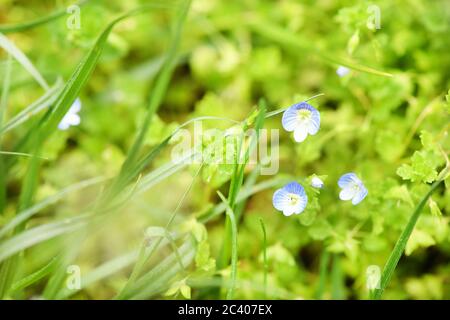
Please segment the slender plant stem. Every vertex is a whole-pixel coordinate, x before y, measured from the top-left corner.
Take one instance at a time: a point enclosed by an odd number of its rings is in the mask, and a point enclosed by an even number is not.
[[[263,279],[264,297],[266,300],[267,296],[267,281],[268,269],[267,250],[267,239],[266,230],[264,222],[262,218],[259,219],[263,235],[262,245],[263,247],[263,263],[264,267],[263,274]]]
[[[438,180],[434,182],[431,186],[429,190],[424,196],[418,204],[414,210],[407,224],[401,234],[398,240],[387,261],[382,273],[381,277],[380,288],[375,290],[375,291],[371,297],[373,299],[380,299],[385,290],[389,283],[397,265],[402,255],[413,230],[420,215],[424,206],[429,198],[437,188],[444,180],[449,170],[449,167],[446,167],[439,176]]]

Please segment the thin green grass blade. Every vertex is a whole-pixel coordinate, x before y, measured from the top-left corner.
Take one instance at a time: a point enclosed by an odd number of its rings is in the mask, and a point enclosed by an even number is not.
[[[234,167],[230,183],[228,198],[228,202],[234,213],[236,206],[236,201],[239,193],[244,181],[244,171],[249,159],[251,152],[256,148],[259,138],[260,131],[263,125],[265,117],[266,107],[265,101],[261,100],[259,104],[259,110],[255,122],[254,129],[256,133],[252,138],[246,149],[243,153],[243,159],[242,156],[242,149],[244,142],[244,138],[245,132],[248,128],[248,124],[244,121],[243,126],[243,131],[240,137],[236,154]],[[231,254],[231,248],[229,245],[232,240],[228,238],[231,233],[231,222],[227,214],[225,225],[225,230],[223,243],[220,255],[218,261],[218,268],[222,268],[227,265]]]
[[[119,256],[108,261],[102,264],[86,274],[82,274],[81,281],[81,286],[79,290],[70,290],[64,287],[57,296],[58,299],[64,299],[69,297],[77,292],[86,288],[93,284],[98,282],[109,277],[118,272],[128,267],[139,259],[139,256],[143,256],[143,253],[138,250],[135,250]],[[152,251],[156,245],[156,241],[151,244],[146,246],[142,246],[147,252]],[[169,244],[169,239],[164,238],[159,246],[161,250],[167,245]],[[172,239],[175,241],[182,235],[179,234],[175,234]]]
[[[137,250],[135,250],[126,254],[113,259],[103,264],[91,271],[85,275],[82,274],[80,291],[88,287],[93,284],[113,275],[129,266],[136,261],[138,254]],[[71,290],[64,287],[57,296],[58,299],[66,299],[80,290]]]
[[[5,34],[9,33],[20,32],[28,30],[45,24],[66,16],[68,10],[64,7],[46,16],[38,18],[34,20],[26,22],[20,23],[10,24],[6,24],[0,25],[0,32]],[[90,0],[83,0],[75,3],[75,5],[82,6]]]
[[[55,265],[57,261],[57,257],[54,257],[50,262],[37,271],[16,282],[12,285],[11,290],[13,292],[17,291],[22,290],[27,287],[30,286],[39,281],[51,273],[54,269],[56,265]]]
[[[17,60],[30,74],[38,83],[46,91],[49,87],[47,83],[43,77],[40,73],[26,56],[19,48],[4,35],[0,31],[0,47],[2,48]]]
[[[16,115],[3,125],[0,129],[0,135],[5,133],[13,129],[32,118],[32,116],[37,115],[41,111],[46,109],[53,105],[61,92],[62,86],[62,81],[58,81],[50,88],[40,97]]]
[[[7,107],[8,96],[10,88],[11,80],[11,74],[12,58],[9,54],[6,62],[6,66],[5,75],[3,81],[3,88],[1,93],[0,102],[0,129],[3,125],[3,121],[6,113]],[[6,185],[7,173],[5,164],[2,153],[0,155],[0,215],[2,214],[6,205]],[[0,150],[2,147],[2,138],[0,133]]]
[[[31,137],[34,154],[39,155],[41,147],[47,137],[56,131],[57,126],[69,109],[92,74],[99,60],[102,50],[111,31],[116,24],[125,19],[143,12],[160,7],[160,3],[153,3],[155,4],[145,5],[121,15],[110,23],[102,32],[93,46],[75,70],[63,89],[53,109],[49,109],[42,119],[37,127],[33,129],[27,137]],[[19,211],[26,209],[31,205],[38,180],[38,172],[40,164],[38,157],[34,157],[30,161],[26,176],[23,184],[18,207]],[[40,83],[48,88],[44,80],[28,60],[3,34],[0,34],[0,45],[23,64],[34,76]],[[12,257],[11,260],[4,263],[0,272],[0,297],[3,297],[7,292],[13,279],[14,265],[19,257]],[[18,233],[21,227],[19,226],[17,231]]]
[[[4,118],[6,113],[8,96],[10,88],[11,82],[12,60],[12,55],[8,54],[6,62],[6,64],[3,81],[2,90],[0,100],[0,126],[4,125],[3,124]]]
[[[268,21],[254,17],[248,20],[249,25],[253,31],[263,36],[288,48],[294,49],[297,54],[311,53],[317,56],[326,62],[335,66],[341,65],[355,70],[380,76],[392,77],[392,74],[374,69],[342,58],[338,58],[331,54],[326,53],[314,47],[305,39],[301,39],[296,35],[279,26],[272,24]]]
[[[18,212],[28,207],[31,202],[37,186],[38,168],[41,160],[37,156],[33,156],[30,161],[30,165],[27,169],[19,199],[17,210]],[[0,274],[0,298],[4,298],[9,292],[11,286],[15,280],[17,274],[20,257],[19,255],[13,255],[1,265]],[[25,227],[25,223],[16,227],[13,233],[20,233]],[[0,257],[5,252],[14,248],[14,245],[4,250],[0,250]]]
[[[142,299],[147,299],[152,297],[157,294],[161,293],[167,288],[168,284],[180,271],[184,271],[176,261],[177,259],[175,253],[172,253],[143,276],[133,285],[130,296],[124,297],[131,300]],[[182,262],[183,266],[189,266],[193,260],[195,255],[195,249],[194,240],[189,236],[178,250],[179,254],[182,258]]]
[[[164,238],[159,238],[155,243],[154,249],[145,252],[142,248],[140,252],[138,261],[134,267],[131,273],[130,277],[127,282],[123,288],[116,297],[116,299],[122,299],[127,295],[142,273],[145,265],[150,259],[154,253],[158,248]],[[187,196],[191,190],[197,177],[198,177],[201,171],[202,167],[201,165],[197,171],[192,180],[189,186],[182,196],[174,210],[165,226],[165,230],[169,230],[178,212]]]
[[[319,271],[319,282],[316,294],[315,293],[315,298],[318,299],[322,299],[325,291],[327,281],[328,273],[328,266],[330,258],[330,255],[328,251],[324,250],[322,253],[320,260]]]
[[[428,200],[438,187],[442,183],[446,177],[449,171],[449,167],[446,167],[441,173],[438,178],[430,187],[429,191],[425,194],[421,200],[417,205],[414,210],[407,224],[403,230],[387,261],[382,273],[381,277],[380,288],[375,290],[371,296],[372,299],[381,299],[381,298],[391,279],[397,265],[400,259],[403,254],[404,250],[414,228],[418,220],[423,208]]]
[[[265,117],[268,118],[269,118],[282,113],[288,109],[289,107],[285,108],[278,109],[267,113],[266,113]],[[303,102],[307,102],[309,101],[325,95],[324,93],[321,93],[314,95],[303,101]]]
[[[69,238],[65,240],[65,250],[61,252],[54,271],[52,273],[44,289],[42,294],[45,299],[50,300],[56,299],[58,294],[63,286],[63,284],[67,276],[67,269],[74,260],[78,256],[81,249],[81,244],[86,237],[87,232],[87,228],[78,230],[72,234],[70,234]]]
[[[228,238],[232,239],[231,240],[230,246],[231,248],[231,274],[230,278],[231,282],[227,292],[226,299],[231,300],[233,299],[237,275],[238,248],[237,247],[237,225],[234,212],[228,201],[220,191],[217,192],[223,203],[227,205],[227,209],[226,212],[230,222],[230,234]]]
[[[331,289],[332,287],[331,293],[332,299],[337,300],[341,300],[345,298],[344,285],[344,277],[341,264],[341,260],[340,255],[337,254],[333,255],[333,260],[331,274]]]
[[[49,239],[65,234],[69,234],[84,226],[88,223],[90,216],[81,216],[73,218],[62,221],[55,222],[33,228],[25,231],[7,240],[0,243],[0,262],[2,262],[8,258],[24,250]]]
[[[266,230],[264,222],[262,218],[259,219],[262,231],[263,236],[262,240],[263,260],[263,279],[264,295],[264,299],[268,298],[267,297],[267,279],[269,268],[267,256],[267,237]]]
[[[147,111],[143,124],[132,146],[127,155],[120,172],[116,185],[113,189],[120,189],[123,183],[129,181],[146,163],[146,157],[140,161],[137,161],[138,156],[144,140],[144,138],[149,129],[154,115],[161,104],[167,90],[176,62],[178,49],[183,26],[189,10],[191,1],[187,0],[182,5],[175,20],[175,28],[173,37],[163,65],[159,74],[156,80],[154,88],[148,104]]]
[[[4,237],[15,228],[32,217],[39,212],[45,208],[61,200],[66,196],[75,192],[100,183],[106,181],[107,178],[101,177],[95,177],[97,178],[88,179],[72,185],[43,200],[29,208],[25,210],[20,212],[10,221],[4,226],[0,230],[0,238]]]
[[[282,178],[274,177],[276,178],[269,179],[265,181],[260,183],[249,189],[242,189],[239,194],[237,200],[238,202],[242,201],[259,192],[272,188],[279,187],[290,181],[286,178]],[[198,219],[200,222],[205,223],[209,222],[218,217],[226,210],[226,206],[222,202],[209,209],[200,215]]]

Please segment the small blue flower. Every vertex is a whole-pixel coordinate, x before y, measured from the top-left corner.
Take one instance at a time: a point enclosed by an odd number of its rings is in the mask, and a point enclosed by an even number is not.
[[[311,181],[311,186],[315,188],[323,188],[324,184],[324,183],[319,177],[315,176],[314,176]]]
[[[61,121],[58,125],[59,130],[66,130],[71,126],[76,126],[80,124],[80,117],[78,113],[81,109],[82,106],[81,101],[78,97],[72,105],[68,111],[64,116]]]
[[[319,131],[320,125],[320,112],[306,102],[302,102],[289,107],[284,113],[282,119],[282,125],[285,130],[290,132],[294,131],[294,138],[296,142],[301,142],[305,140],[308,134],[315,135]]]
[[[299,183],[295,182],[291,182],[275,192],[273,196],[273,205],[277,210],[282,211],[285,216],[289,216],[293,214],[298,214],[305,210],[308,200],[308,198],[303,187]]]
[[[337,70],[336,69],[336,74],[340,77],[344,77],[346,75],[350,72],[350,69],[346,67],[342,66],[339,66]]]
[[[357,177],[355,173],[347,173],[340,177],[338,184],[341,189],[342,187],[341,193],[340,191],[339,198],[342,200],[352,200],[352,205],[356,205],[362,201],[367,195],[368,191],[361,180]]]

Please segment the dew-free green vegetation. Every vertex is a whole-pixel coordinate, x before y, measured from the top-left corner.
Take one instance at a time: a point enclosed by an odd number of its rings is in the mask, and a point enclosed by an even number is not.
[[[0,7],[0,299],[450,299],[450,137],[450,4],[446,1],[405,0],[401,1],[291,1],[149,0],[25,1],[1,0]],[[305,100],[320,112],[320,130],[299,143],[291,132],[284,131],[281,121],[285,108]],[[294,180],[304,187],[308,200],[305,211],[287,217],[273,207],[273,193]],[[359,204],[340,200],[339,177],[354,171],[369,192]],[[178,154],[183,133],[194,134],[199,125],[204,129],[199,143]],[[268,143],[267,157],[254,161],[253,155],[261,149],[261,140]],[[216,161],[223,154],[222,143],[231,149],[231,161]],[[324,182],[323,189],[310,185],[316,177]],[[268,159],[279,168],[267,175]],[[70,117],[70,126],[61,130]]]

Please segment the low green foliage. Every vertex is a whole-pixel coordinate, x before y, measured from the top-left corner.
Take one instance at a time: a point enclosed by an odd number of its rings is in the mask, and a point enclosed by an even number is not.
[[[450,149],[449,12],[447,1],[407,0],[398,5],[386,0],[376,2],[258,1],[182,0],[164,1],[89,0],[23,4],[8,0],[1,3],[0,26],[0,295],[2,299],[339,299],[450,299],[450,198],[449,157]],[[320,112],[320,130],[298,144],[280,121],[287,107],[305,100]],[[308,201],[304,212],[286,217],[272,206],[273,193],[293,180],[303,185]],[[356,205],[339,199],[338,179],[345,173],[355,172],[368,190],[368,196]],[[261,152],[260,138],[269,142],[266,158],[252,159],[255,151]],[[65,131],[58,127],[69,115],[74,123]],[[265,175],[269,159],[277,164],[275,171]],[[323,189],[312,185],[317,177],[324,183]],[[75,100],[81,101],[81,110],[73,111]]]

